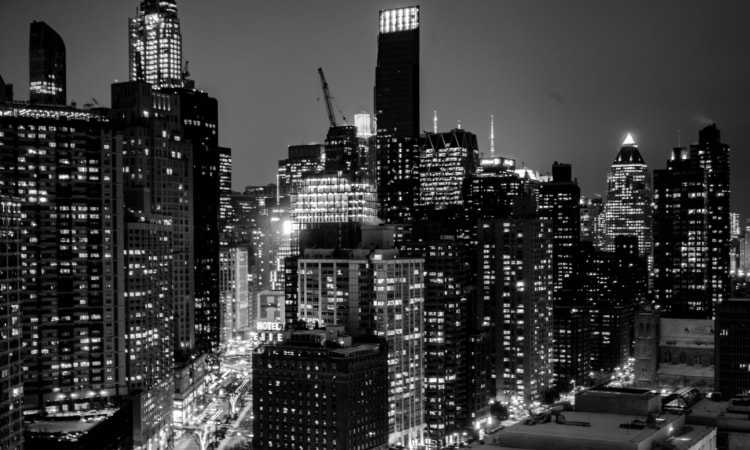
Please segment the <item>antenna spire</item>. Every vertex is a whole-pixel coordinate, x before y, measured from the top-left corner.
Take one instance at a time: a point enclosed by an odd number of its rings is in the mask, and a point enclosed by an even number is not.
[[[438,121],[437,112],[435,109],[434,113],[433,124],[433,131],[436,135],[438,131]]]
[[[490,139],[490,149],[491,155],[494,155],[495,150],[494,139],[495,135],[494,134],[494,115],[491,115]]]

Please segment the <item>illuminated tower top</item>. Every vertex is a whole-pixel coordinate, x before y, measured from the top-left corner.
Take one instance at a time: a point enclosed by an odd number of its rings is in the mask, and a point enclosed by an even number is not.
[[[398,8],[380,11],[380,25],[379,29],[381,34],[404,31],[415,30],[419,28],[419,7],[417,6]]]
[[[182,58],[182,43],[179,19],[177,13],[176,0],[142,0],[136,17],[129,20],[129,76],[131,81],[136,80],[146,81],[156,87],[183,87]]]

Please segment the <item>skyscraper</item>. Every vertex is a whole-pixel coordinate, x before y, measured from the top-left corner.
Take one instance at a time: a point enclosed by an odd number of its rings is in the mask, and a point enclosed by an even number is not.
[[[606,201],[600,219],[603,241],[599,245],[604,251],[614,252],[614,240],[617,235],[634,235],[638,237],[640,251],[642,255],[651,255],[652,240],[651,231],[651,178],[647,167],[632,137],[628,135],[612,165],[607,178],[608,187]]]
[[[721,390],[722,394],[730,396],[750,394],[750,348],[747,343],[750,339],[750,329],[747,325],[750,320],[750,299],[731,299],[721,304],[717,305],[715,326],[716,346],[715,385],[717,390]]]
[[[66,105],[66,54],[64,42],[57,32],[44,22],[33,21],[30,25],[29,54],[29,98],[31,103],[53,105]]]
[[[721,141],[720,131],[714,123],[699,131],[699,143],[690,146],[690,157],[696,159],[701,167],[706,170],[707,192],[706,191],[708,254],[708,283],[706,287],[709,296],[714,305],[728,298],[730,290],[729,279],[730,264],[729,260],[730,234],[730,185],[729,146]]]
[[[417,175],[419,152],[418,142],[419,128],[419,6],[380,10],[379,19],[378,52],[375,79],[375,112],[377,119],[377,151],[378,195],[380,203],[380,216],[391,222],[408,222],[412,218],[418,184]]]
[[[709,264],[708,258],[707,175],[697,159],[692,157],[686,148],[674,148],[666,169],[654,171],[654,297],[666,317],[691,318],[713,318],[713,306],[707,289]]]
[[[142,0],[136,17],[129,19],[129,80],[134,81],[145,81],[151,84],[154,88],[169,87],[183,87],[184,79],[182,63],[182,40],[176,2],[175,0]]]
[[[540,219],[546,220],[552,225],[552,251],[554,294],[555,301],[559,300],[561,290],[565,288],[575,288],[569,285],[574,282],[576,269],[575,265],[579,250],[580,236],[580,189],[576,181],[572,180],[572,169],[570,164],[563,164],[555,162],[552,167],[552,181],[544,183],[540,186],[539,201],[539,213]]]
[[[480,221],[478,227],[479,257],[481,261],[479,269],[479,294],[487,312],[492,343],[495,389],[496,396],[517,397],[530,401],[542,399],[547,390],[552,387],[553,374],[552,321],[552,262],[551,225],[546,221],[538,218],[533,197],[520,195],[514,202],[512,219]]]

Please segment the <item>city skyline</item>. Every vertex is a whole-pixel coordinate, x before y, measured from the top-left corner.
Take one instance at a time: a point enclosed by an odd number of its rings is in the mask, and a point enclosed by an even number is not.
[[[750,46],[742,34],[742,21],[750,7],[740,3],[705,4],[696,2],[614,5],[577,2],[575,9],[563,5],[477,2],[457,6],[443,1],[422,4],[420,130],[432,130],[432,111],[437,110],[439,131],[449,131],[460,120],[464,129],[477,134],[480,152],[489,155],[489,116],[494,113],[496,155],[516,158],[517,162],[546,174],[553,161],[570,163],[584,195],[606,194],[606,173],[626,133],[632,133],[650,170],[664,168],[680,132],[682,145],[693,144],[698,130],[714,120],[723,131],[723,140],[733,148],[731,165],[736,171],[750,163],[750,156],[741,150],[750,146],[750,136],[742,121],[750,93],[743,83],[750,77],[750,64],[744,56]],[[188,0],[178,1],[183,38],[184,58],[198,87],[220,100],[221,145],[234,148],[234,189],[275,182],[271,173],[290,145],[323,141],[328,126],[316,68],[324,67],[337,104],[350,122],[357,111],[372,112],[377,26],[371,19],[378,11],[395,5],[391,1],[350,4],[343,2],[258,4],[222,3],[221,8]],[[26,65],[28,24],[33,20],[46,21],[66,42],[68,99],[81,105],[95,99],[108,106],[110,83],[127,80],[127,17],[132,17],[139,2],[77,2],[75,7],[47,1],[8,1],[0,7],[10,13],[0,15],[0,75],[14,86],[16,99],[28,99]],[[737,176],[732,179],[732,209],[749,217],[750,180]],[[82,13],[97,20],[76,20]],[[331,22],[331,17],[348,19]]]

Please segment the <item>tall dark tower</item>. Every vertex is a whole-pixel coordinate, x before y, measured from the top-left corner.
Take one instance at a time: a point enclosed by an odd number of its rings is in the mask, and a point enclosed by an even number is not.
[[[708,282],[706,288],[709,296],[714,306],[727,299],[729,294],[730,248],[730,185],[729,146],[721,142],[720,130],[713,124],[699,131],[699,141],[697,145],[690,145],[690,157],[697,160],[700,166],[706,170],[707,191],[706,195],[707,211],[708,266]]]
[[[564,164],[555,162],[552,167],[552,181],[541,185],[539,199],[539,215],[541,219],[546,219],[551,223],[553,232],[552,244],[553,250],[553,277],[554,289],[553,296],[555,301],[559,300],[561,289],[574,287],[568,285],[573,281],[575,273],[575,261],[579,252],[580,236],[580,189],[576,181],[572,180],[572,169],[570,164]]]
[[[66,55],[64,42],[57,32],[44,22],[33,21],[30,25],[29,56],[29,94],[31,103],[54,105],[66,105]]]
[[[414,6],[380,11],[375,91],[375,110],[377,118],[377,143],[378,189],[381,217],[392,222],[409,221],[412,217],[418,183],[416,171],[419,157],[418,137],[419,133],[419,6]]]
[[[713,314],[711,299],[707,290],[709,267],[708,254],[709,250],[707,207],[707,175],[697,159],[691,157],[686,148],[675,148],[665,170],[654,170],[654,286],[655,300],[663,310],[666,317],[710,319]]]

